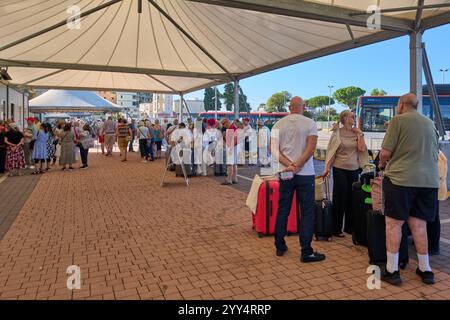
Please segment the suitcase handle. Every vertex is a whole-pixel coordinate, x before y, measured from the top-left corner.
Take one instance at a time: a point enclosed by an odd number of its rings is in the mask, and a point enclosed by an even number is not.
[[[325,189],[325,198],[323,199],[330,200],[330,195],[329,178],[327,177],[323,177],[324,181]]]

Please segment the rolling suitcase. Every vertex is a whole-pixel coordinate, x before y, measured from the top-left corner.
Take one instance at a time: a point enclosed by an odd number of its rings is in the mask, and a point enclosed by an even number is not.
[[[373,208],[370,201],[371,197],[370,189],[370,185],[367,185],[360,182],[355,182],[352,186],[352,194],[353,198],[351,218],[352,220],[352,238],[353,244],[367,246],[367,212]]]
[[[373,265],[379,265],[387,263],[386,244],[386,227],[384,214],[378,210],[369,210],[367,213],[367,235],[368,245],[369,263]],[[401,269],[404,269],[409,262],[408,243],[407,228],[407,224],[405,223],[402,228],[402,235],[399,253],[399,264]]]
[[[192,164],[184,164],[185,170],[187,177],[192,177],[194,174],[194,169]],[[175,171],[176,177],[184,177],[181,165],[179,164],[178,163],[175,167]]]
[[[217,176],[227,176],[227,169],[225,164],[214,164],[214,175]]]
[[[329,187],[328,180],[324,182],[325,188],[325,198],[320,201],[316,201],[315,205],[314,220],[314,234],[316,240],[324,240],[328,241],[332,238],[333,232],[333,222],[332,203],[329,196]]]
[[[275,226],[279,203],[279,190],[280,184],[278,180],[265,180],[259,188],[256,212],[252,215],[253,221],[253,229],[258,233],[259,237],[271,235],[275,234]],[[288,224],[287,228],[288,234],[294,234],[298,232],[298,225],[299,209],[296,200],[296,196],[294,193],[293,201],[288,219]]]
[[[376,177],[376,166],[369,164],[363,167],[365,172],[361,174],[359,182],[352,183],[352,192],[353,200],[351,216],[352,224],[352,238],[353,244],[358,245],[367,246],[367,212],[372,209],[371,182]]]
[[[428,247],[429,253],[438,254],[440,250],[440,246],[439,245],[440,239],[441,225],[439,215],[439,201],[438,201],[435,220],[431,222],[427,222]]]

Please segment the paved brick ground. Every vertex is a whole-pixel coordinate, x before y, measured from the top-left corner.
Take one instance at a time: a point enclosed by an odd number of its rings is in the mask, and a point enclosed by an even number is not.
[[[416,264],[413,260],[403,274],[404,283],[400,288],[383,284],[381,290],[368,290],[366,286],[367,255],[365,249],[353,246],[349,237],[328,243],[315,241],[314,248],[327,254],[326,263],[301,265],[298,259],[298,237],[288,237],[289,252],[282,258],[275,257],[272,238],[258,238],[251,228],[250,211],[244,206],[246,193],[222,186],[212,179],[192,178],[190,189],[184,186],[183,179],[174,177],[172,172],[167,179],[168,185],[161,189],[159,185],[163,167],[162,161],[146,164],[139,163],[136,154],[126,163],[120,163],[117,157],[105,158],[91,154],[91,168],[86,171],[65,172],[55,171],[42,176],[8,232],[0,242],[0,299],[380,299],[450,299],[450,275],[436,269],[437,283],[433,286],[424,286],[414,273]],[[74,264],[81,268],[81,290],[67,290],[67,267]]]
[[[0,199],[1,203],[0,220],[0,241],[9,229],[33,190],[40,176],[29,175],[27,170],[22,177],[12,177],[6,178],[6,175],[0,176],[1,183],[0,184]]]

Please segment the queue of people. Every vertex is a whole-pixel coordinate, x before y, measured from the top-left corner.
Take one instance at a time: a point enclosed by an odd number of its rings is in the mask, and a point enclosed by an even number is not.
[[[27,125],[22,131],[13,121],[0,121],[0,173],[7,171],[9,176],[18,175],[22,175],[24,169],[32,169],[31,175],[43,174],[55,166],[58,159],[62,170],[74,170],[73,166],[77,161],[77,154],[80,154],[81,162],[80,170],[88,168],[88,159],[89,149],[93,147],[94,131],[88,123],[79,124],[76,120],[74,123],[61,121],[53,125],[46,122],[41,123],[38,119],[30,117],[26,119]]]

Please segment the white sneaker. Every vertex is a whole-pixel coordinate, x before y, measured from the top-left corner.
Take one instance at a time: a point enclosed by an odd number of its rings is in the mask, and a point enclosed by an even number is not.
[[[31,165],[30,167],[29,165],[29,169],[35,169],[35,166]]]
[[[148,161],[147,160],[143,160],[143,161],[140,162],[142,163],[148,163]]]

